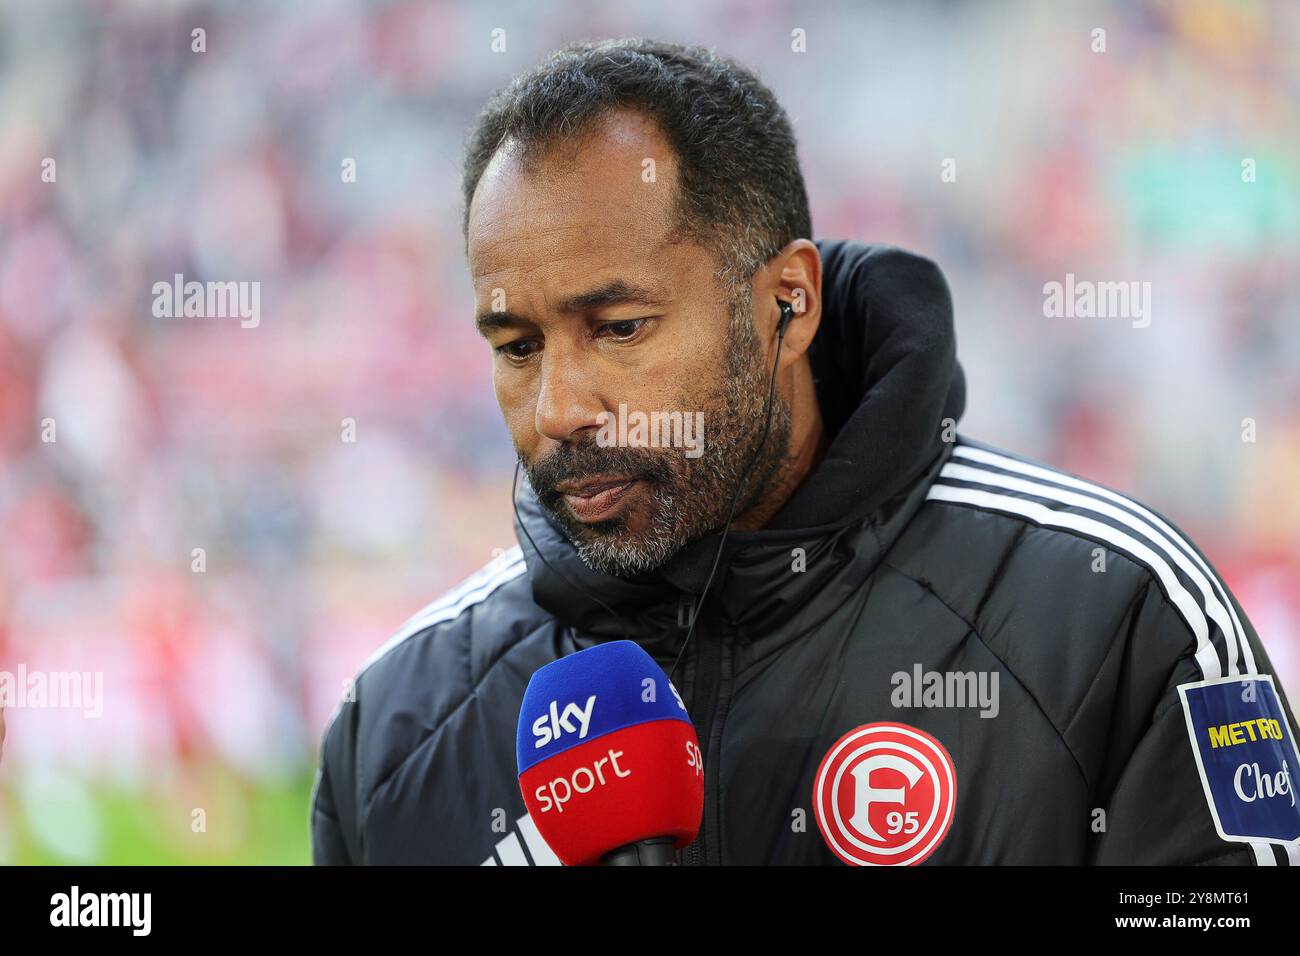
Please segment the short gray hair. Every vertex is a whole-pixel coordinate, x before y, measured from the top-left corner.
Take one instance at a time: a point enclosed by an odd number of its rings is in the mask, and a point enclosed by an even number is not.
[[[535,68],[517,77],[489,101],[470,133],[463,169],[463,233],[467,236],[470,203],[483,172],[498,149],[509,140],[525,161],[562,139],[584,132],[599,117],[618,108],[633,108],[655,119],[677,154],[680,171],[676,213],[677,230],[711,248],[718,260],[720,281],[733,292],[791,240],[812,237],[807,197],[791,124],[774,95],[749,69],[700,47],[639,39],[579,43],[560,49]]]

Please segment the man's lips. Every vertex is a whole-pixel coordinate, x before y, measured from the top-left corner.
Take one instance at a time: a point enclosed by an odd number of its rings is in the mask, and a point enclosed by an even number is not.
[[[628,491],[638,483],[637,479],[621,476],[598,476],[574,482],[562,482],[556,485],[556,490],[560,492],[574,516],[585,523],[603,521],[613,517]]]

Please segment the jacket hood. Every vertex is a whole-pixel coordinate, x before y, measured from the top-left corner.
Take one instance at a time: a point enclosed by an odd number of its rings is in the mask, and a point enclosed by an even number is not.
[[[700,618],[722,619],[739,632],[756,620],[771,629],[798,617],[813,625],[824,596],[832,604],[835,591],[858,587],[923,499],[926,488],[952,448],[943,438],[945,420],[959,421],[965,406],[965,378],[957,360],[951,298],[941,270],[929,260],[895,247],[826,240],[817,243],[823,262],[823,316],[809,356],[829,445],[826,455],[796,493],[763,529],[730,532]],[[718,548],[719,532],[690,543],[658,571],[626,580],[590,570],[545,512],[525,480],[519,483],[516,531],[527,563],[535,602],[567,624],[599,639],[632,638],[655,654],[680,639],[681,604],[702,592]],[[806,571],[792,575],[792,551],[802,547]],[[872,535],[847,534],[866,525],[874,530]]]

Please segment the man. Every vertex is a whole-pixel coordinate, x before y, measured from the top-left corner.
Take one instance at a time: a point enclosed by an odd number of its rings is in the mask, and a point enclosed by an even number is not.
[[[749,71],[699,49],[640,40],[568,47],[497,95],[479,120],[466,154],[464,228],[481,332],[494,352],[494,388],[528,481],[517,490],[517,548],[423,611],[369,660],[327,729],[310,817],[317,863],[556,863],[524,809],[516,778],[514,739],[524,687],[539,666],[600,642],[630,638],[672,668],[704,751],[705,793],[701,832],[679,859],[700,864],[1049,863],[1300,864],[1293,720],[1250,621],[1202,556],[1171,524],[1125,496],[956,435],[965,400],[946,285],[934,263],[895,248],[814,241],[791,126],[773,96]],[[682,426],[657,443],[644,423],[655,417]],[[701,422],[704,442],[687,442],[686,427]]]

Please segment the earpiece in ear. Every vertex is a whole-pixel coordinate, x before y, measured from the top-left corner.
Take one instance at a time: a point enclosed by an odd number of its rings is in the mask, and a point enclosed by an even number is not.
[[[794,311],[792,304],[786,301],[778,299],[778,303],[781,313],[778,330],[778,338],[783,337],[789,323],[793,317]]]

